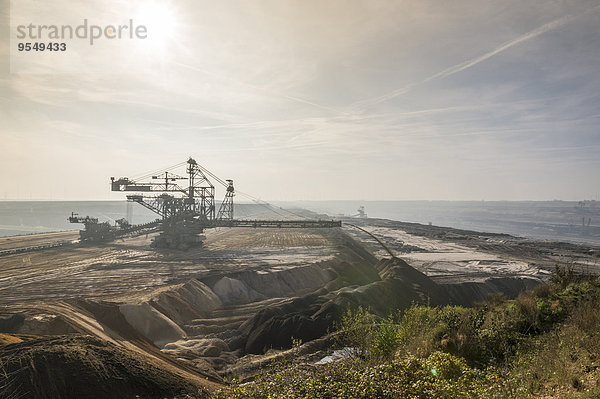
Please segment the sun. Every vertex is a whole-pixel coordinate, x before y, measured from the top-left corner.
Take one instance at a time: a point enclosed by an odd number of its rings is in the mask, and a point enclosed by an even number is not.
[[[176,39],[177,29],[177,18],[173,6],[168,2],[162,2],[150,1],[142,4],[138,9],[135,18],[136,24],[143,25],[147,28],[147,41],[154,47],[162,47],[166,46],[172,41]]]

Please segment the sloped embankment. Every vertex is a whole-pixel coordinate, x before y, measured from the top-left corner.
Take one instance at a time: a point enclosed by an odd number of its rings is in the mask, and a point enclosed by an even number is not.
[[[121,356],[120,351],[133,352],[141,363],[153,364],[165,372],[187,382],[188,385],[193,386],[193,390],[187,392],[195,392],[199,389],[214,389],[219,386],[220,378],[209,365],[202,368],[192,367],[165,354],[131,325],[119,310],[118,304],[88,300],[77,300],[52,303],[39,303],[26,308],[20,308],[20,312],[5,318],[0,318],[0,327],[6,332],[19,335],[24,331],[35,333],[31,328],[34,324],[40,326],[39,335],[45,334],[48,329],[43,323],[47,323],[54,328],[53,334],[38,339],[45,339],[55,337],[59,334],[70,334],[69,337],[91,336],[107,344],[113,345],[118,349],[110,350],[117,357]],[[43,341],[50,351],[47,355],[35,348],[35,353],[41,353],[40,357],[31,357],[30,361],[22,360],[22,367],[31,369],[35,372],[42,372],[46,366],[45,359],[53,353],[53,346],[58,344],[57,355],[61,352],[60,341]],[[57,391],[56,395],[31,393],[28,397],[38,398],[105,397],[94,393],[81,396],[73,395],[68,392],[63,395]],[[21,358],[8,351],[12,345],[8,345],[2,353],[9,358],[0,357],[0,364],[10,362],[12,357]],[[81,345],[77,351],[85,354],[89,351],[89,340],[73,341]],[[79,378],[75,367],[72,375],[60,377],[62,370],[51,371],[59,378]],[[120,379],[120,374],[116,372],[105,376],[105,381],[109,381],[113,378]],[[34,373],[29,377],[35,379],[42,377]],[[137,379],[139,374],[131,374],[130,379]],[[65,359],[65,361],[79,361],[76,359]],[[56,328],[62,326],[62,331]],[[19,373],[27,371],[22,369]]]
[[[496,294],[501,293],[508,298],[514,298],[523,292],[531,289],[544,282],[536,277],[492,277],[480,282],[467,282],[451,284],[439,284],[446,290],[450,303],[454,305],[471,306],[475,303],[485,301],[489,298],[490,294]]]
[[[245,340],[242,347],[244,352],[259,354],[270,348],[289,348],[291,344],[291,337],[308,341],[323,336],[346,308],[364,307],[383,317],[394,311],[407,308],[414,304],[442,305],[449,304],[471,305],[475,302],[483,300],[491,293],[501,292],[511,297],[540,283],[537,279],[494,278],[483,282],[445,285],[437,283],[399,258],[381,260],[372,266],[366,263],[358,265],[344,264],[337,265],[338,278],[329,284],[330,289],[337,285],[342,287],[329,292],[325,290],[295,299],[290,302],[261,310],[254,316],[240,326],[240,331],[244,336]]]
[[[132,326],[141,334],[153,342],[159,347],[163,347],[168,343],[185,338],[187,334],[180,326],[187,321],[195,318],[204,317],[213,310],[222,306],[221,299],[207,286],[194,278],[185,283],[168,286],[157,290],[150,294],[119,305],[119,310],[124,316],[128,323]]]
[[[22,397],[35,398],[100,398],[105,399],[130,397],[157,398],[172,397],[176,395],[198,394],[198,387],[179,375],[165,369],[162,364],[138,353],[118,346],[110,342],[89,336],[70,335],[72,336],[49,336],[11,344],[0,348],[0,370],[3,375],[3,384],[0,388],[0,398],[18,398]]]
[[[285,348],[291,346],[291,337],[307,341],[323,336],[346,308],[360,306],[372,309],[383,316],[392,310],[409,306],[413,303],[443,303],[445,299],[445,290],[426,276],[399,259],[378,261],[374,266],[367,263],[355,264],[342,263],[334,266],[339,277],[330,284],[331,291],[326,290],[295,299],[291,302],[261,310],[253,317],[241,326],[240,330],[246,338],[243,348],[245,353],[261,353],[270,348]]]

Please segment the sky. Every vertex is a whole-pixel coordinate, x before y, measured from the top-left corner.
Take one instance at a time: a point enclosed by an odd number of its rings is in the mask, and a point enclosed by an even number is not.
[[[0,168],[3,172],[0,199],[102,200],[123,198],[122,194],[110,192],[109,177],[131,177],[183,162],[191,156],[222,179],[233,179],[238,190],[265,200],[569,200],[600,199],[600,3],[596,0],[347,0],[287,0],[219,1],[187,0],[101,0],[75,2],[64,0],[0,0]],[[18,43],[30,41],[15,38],[17,24],[81,24],[84,19],[102,26],[131,20],[148,28],[145,39],[99,40],[92,46],[84,39],[60,40],[70,47],[64,52],[18,52]]]

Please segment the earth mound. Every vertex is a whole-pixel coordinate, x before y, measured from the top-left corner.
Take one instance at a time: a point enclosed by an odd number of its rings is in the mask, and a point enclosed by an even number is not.
[[[42,337],[26,341],[9,344],[0,348],[0,371],[6,378],[0,390],[0,397],[5,398],[21,397],[45,399],[76,398],[160,398],[184,396],[188,394],[199,395],[199,388],[183,378],[159,367],[146,357],[103,340],[91,336],[71,335],[67,336]]]
[[[446,291],[424,274],[413,268],[401,259],[395,258],[378,261],[375,265],[342,263],[335,266],[338,277],[330,286],[342,285],[340,289],[329,292],[317,292],[294,299],[290,302],[260,310],[255,316],[243,323],[240,329],[245,335],[246,340],[243,348],[245,353],[260,354],[271,348],[289,348],[292,342],[292,337],[306,342],[324,336],[334,323],[347,308],[355,308],[359,306],[370,309],[383,318],[394,309],[405,309],[416,303],[444,304],[448,302]]]

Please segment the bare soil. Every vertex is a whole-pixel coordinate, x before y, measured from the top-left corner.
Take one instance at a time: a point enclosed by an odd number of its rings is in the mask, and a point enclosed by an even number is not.
[[[331,242],[332,238],[317,232],[291,229],[278,231],[274,229],[229,229],[207,230],[205,246],[187,251],[156,251],[150,248],[152,235],[121,239],[110,243],[91,246],[56,248],[10,255],[0,257],[0,304],[21,303],[37,300],[65,299],[82,297],[117,300],[140,291],[210,275],[215,272],[220,273],[256,269],[267,270],[273,267],[288,268],[330,259],[339,251]],[[31,236],[23,236],[27,242],[31,242]]]
[[[0,251],[8,250],[17,248],[37,246],[67,241],[74,241],[79,239],[79,231],[64,231],[62,232],[44,233],[15,236],[0,237]]]
[[[151,250],[152,234],[125,238],[99,245],[71,246],[0,256],[0,346],[0,363],[8,367],[18,389],[31,386],[28,397],[111,397],[121,391],[122,396],[163,397],[201,389],[214,390],[224,383],[222,377],[242,376],[249,377],[281,356],[278,351],[290,347],[292,336],[309,342],[298,351],[310,359],[310,352],[323,350],[322,338],[340,310],[346,306],[367,305],[384,315],[392,307],[410,306],[412,302],[468,304],[496,291],[515,296],[522,289],[547,281],[556,264],[568,262],[585,272],[600,273],[600,251],[598,247],[523,239],[501,234],[491,234],[375,219],[351,219],[363,231],[349,226],[333,229],[208,229],[203,246],[187,251]],[[7,249],[67,238],[71,232],[4,238],[0,241]]]
[[[1,371],[5,379],[1,393],[1,397],[70,398],[160,398],[180,396],[191,394],[202,396],[202,386],[174,373],[159,363],[107,341],[91,336],[49,336],[6,345],[0,348]]]

